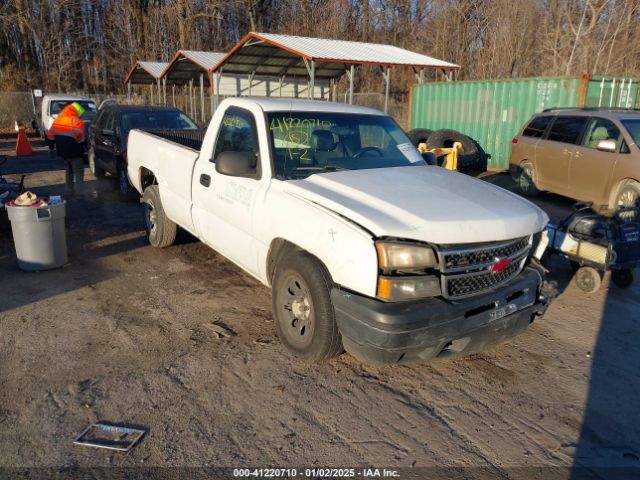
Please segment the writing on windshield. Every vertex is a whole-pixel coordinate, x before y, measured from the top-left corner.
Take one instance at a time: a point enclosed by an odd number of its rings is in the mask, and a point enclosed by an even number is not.
[[[286,179],[304,178],[312,174],[341,170],[351,170],[425,164],[404,133],[391,118],[381,115],[370,115],[323,112],[275,112],[268,115],[268,125],[271,138],[276,177]]]

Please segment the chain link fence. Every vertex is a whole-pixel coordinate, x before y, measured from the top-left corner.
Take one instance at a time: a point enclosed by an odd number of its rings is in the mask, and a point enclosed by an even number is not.
[[[390,95],[388,101],[388,114],[395,119],[398,124],[405,130],[409,127],[408,123],[409,101],[408,95],[403,94],[401,95]],[[385,95],[381,93],[354,93],[353,98],[353,104],[383,111],[385,106]],[[348,91],[338,100],[348,104]]]
[[[85,96],[93,99],[98,106],[106,99],[116,99],[120,104],[151,105],[166,104],[180,109],[188,114],[199,124],[203,126],[211,119],[211,101],[209,95],[205,96],[203,110],[199,93],[191,99],[184,89],[180,87],[174,88],[167,86],[166,91],[166,102],[164,95],[159,98],[157,88],[138,88],[133,91],[129,99],[126,94],[95,93],[77,92],[67,92],[71,96]],[[11,92],[5,91],[0,93],[0,129],[13,128],[15,121],[28,126],[40,113],[38,109],[38,102],[33,97],[31,92]],[[388,112],[403,128],[407,128],[408,102],[408,95],[393,95],[389,97]],[[378,93],[355,93],[353,99],[354,104],[384,111],[384,94]],[[343,96],[341,95],[336,99],[340,102],[348,103],[348,93]],[[221,96],[220,102],[226,97]]]

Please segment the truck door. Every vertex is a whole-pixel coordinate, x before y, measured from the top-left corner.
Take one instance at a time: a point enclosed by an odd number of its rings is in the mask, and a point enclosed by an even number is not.
[[[249,271],[257,274],[258,270],[257,254],[253,246],[253,215],[255,203],[263,196],[268,184],[266,178],[260,172],[259,145],[255,118],[251,112],[235,107],[229,107],[223,116],[211,157],[203,151],[194,169],[193,188],[193,216],[195,226],[201,239],[222,254]],[[220,174],[215,169],[216,157],[225,151],[250,152],[256,157],[255,175],[239,177]]]

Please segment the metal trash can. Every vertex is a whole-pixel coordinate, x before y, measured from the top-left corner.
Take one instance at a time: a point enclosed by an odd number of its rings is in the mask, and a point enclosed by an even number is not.
[[[25,271],[34,271],[51,269],[60,267],[68,261],[67,252],[65,222],[65,202],[58,204],[38,207],[24,206],[6,206],[11,224],[19,268]]]

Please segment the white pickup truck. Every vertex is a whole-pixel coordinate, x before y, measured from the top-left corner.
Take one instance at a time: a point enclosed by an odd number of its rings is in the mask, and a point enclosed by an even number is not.
[[[543,288],[543,270],[537,261],[545,247],[547,215],[531,203],[500,188],[459,173],[428,165],[396,123],[389,117],[376,110],[333,103],[282,99],[238,98],[223,101],[209,125],[199,151],[183,146],[175,134],[171,140],[133,129],[128,140],[128,175],[133,186],[141,193],[150,244],[159,248],[172,245],[179,225],[272,289],[272,306],[278,336],[289,349],[307,360],[320,361],[345,351],[366,362],[405,363],[470,353],[518,334],[545,311],[548,301]]]

